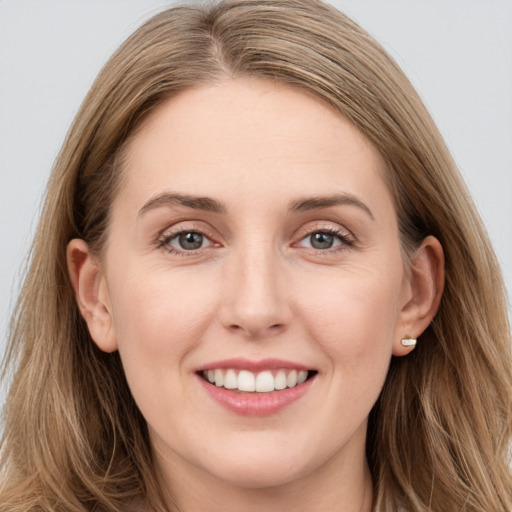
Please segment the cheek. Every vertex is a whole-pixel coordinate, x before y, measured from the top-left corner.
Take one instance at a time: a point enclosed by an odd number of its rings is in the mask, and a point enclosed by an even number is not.
[[[332,445],[324,441],[328,438],[340,448],[357,432],[362,431],[369,414],[379,395],[386,378],[392,353],[392,346],[399,309],[401,284],[401,274],[399,270],[392,275],[393,271],[383,272],[381,267],[374,271],[368,271],[369,266],[357,268],[330,269],[328,273],[317,274],[306,281],[301,279],[300,287],[302,291],[302,308],[296,311],[296,317],[307,333],[307,337],[317,350],[325,356],[320,370],[323,374],[325,385],[322,389],[323,400],[316,404],[315,415],[316,421],[323,423],[324,427],[308,437],[308,443],[318,447],[319,457],[327,456]]]
[[[142,413],[151,423],[169,425],[168,409],[161,404],[173,403],[172,410],[186,410],[191,406],[187,402],[187,391],[184,387],[184,376],[187,366],[183,363],[188,355],[200,344],[204,332],[212,322],[212,299],[207,294],[209,288],[203,283],[193,282],[184,275],[161,268],[144,269],[134,265],[121,268],[111,277],[110,288],[113,323],[118,343],[118,349],[131,392]]]
[[[113,321],[119,350],[128,380],[147,378],[160,379],[165,382],[179,378],[180,361],[199,344],[204,331],[212,321],[212,298],[207,295],[208,286],[193,284],[183,275],[155,269],[136,269],[132,267],[122,271],[122,275],[132,276],[127,279],[117,279],[115,275],[110,286]]]
[[[163,339],[168,341],[165,345],[172,346],[176,340],[181,340],[183,331],[191,334],[202,325],[207,316],[211,300],[207,295],[208,287],[193,285],[184,275],[151,269],[145,271],[133,269],[121,273],[130,277],[123,279],[114,278],[109,286],[111,296],[115,298],[112,302],[113,319],[119,343],[123,344],[129,340],[144,340],[144,345],[148,350],[159,348]]]
[[[347,379],[348,384],[361,385],[361,379],[366,376],[373,377],[380,381],[385,376],[391,355],[399,311],[401,276],[400,272],[381,272],[349,270],[340,269],[330,276],[326,276],[324,280],[311,283],[302,314],[307,330],[329,357],[332,367],[344,367],[340,375],[356,374],[361,378]]]

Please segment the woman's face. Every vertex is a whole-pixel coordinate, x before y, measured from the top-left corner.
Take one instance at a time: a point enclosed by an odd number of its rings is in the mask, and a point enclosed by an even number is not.
[[[98,287],[109,324],[93,338],[104,351],[119,350],[131,391],[147,423],[159,465],[172,475],[188,475],[247,487],[273,486],[319,475],[328,467],[363,468],[367,417],[383,386],[392,352],[398,353],[399,340],[409,334],[403,312],[412,294],[402,259],[393,200],[384,180],[385,165],[377,150],[345,119],[323,103],[301,91],[256,79],[238,79],[188,90],[157,109],[130,142],[120,190],[112,207],[111,224]]]

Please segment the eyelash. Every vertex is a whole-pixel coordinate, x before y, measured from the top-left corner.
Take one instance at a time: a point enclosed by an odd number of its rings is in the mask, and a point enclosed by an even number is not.
[[[184,257],[192,256],[196,255],[200,251],[211,248],[212,246],[219,245],[212,241],[211,237],[201,229],[190,227],[179,229],[169,232],[167,232],[158,239],[158,247],[162,249],[167,253]],[[303,241],[316,234],[325,234],[333,236],[339,240],[340,244],[337,246],[325,249],[317,249],[313,247],[302,247],[305,249],[316,254],[330,254],[351,249],[356,243],[352,236],[345,231],[332,227],[323,227],[321,228],[316,228],[307,232],[295,245]],[[171,241],[184,234],[198,234],[212,244],[206,247],[201,247],[195,250],[177,249],[171,245]]]
[[[353,237],[345,231],[332,227],[325,227],[319,228],[317,227],[316,229],[309,231],[301,238],[299,242],[307,239],[313,235],[318,233],[324,234],[331,235],[337,238],[340,242],[339,246],[332,247],[327,249],[305,248],[313,251],[317,254],[330,254],[350,249],[355,246],[355,241]]]
[[[211,239],[212,237],[206,234],[203,229],[196,228],[192,226],[193,227],[182,228],[175,230],[166,232],[158,239],[158,247],[170,254],[186,257],[196,255],[199,251],[210,248],[210,246],[206,247],[207,248],[202,247],[196,250],[187,250],[183,249],[181,250],[177,249],[171,245],[172,241],[181,235],[186,234],[197,234],[202,236],[206,240],[210,242],[213,246],[216,245]]]

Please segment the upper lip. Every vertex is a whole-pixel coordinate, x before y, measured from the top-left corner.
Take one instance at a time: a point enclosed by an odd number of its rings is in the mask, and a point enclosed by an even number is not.
[[[258,360],[251,360],[244,358],[231,358],[212,362],[200,366],[196,371],[198,372],[217,369],[234,369],[251,371],[255,373],[267,370],[287,369],[304,370],[312,370],[312,368],[296,362],[281,359],[269,358]]]

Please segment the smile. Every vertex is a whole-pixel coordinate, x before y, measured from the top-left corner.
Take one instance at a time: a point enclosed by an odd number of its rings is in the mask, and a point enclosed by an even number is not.
[[[289,361],[274,359],[269,359],[258,361],[252,361],[236,358],[208,364],[196,370],[199,384],[210,398],[225,409],[238,415],[247,416],[267,416],[275,414],[290,406],[306,394],[316,379],[319,371],[310,369],[303,365]]]
[[[254,372],[247,370],[239,370],[232,368],[224,369],[222,368],[202,370],[201,376],[210,383],[228,390],[250,393],[267,393],[293,388],[303,383],[316,372],[308,372],[307,370],[283,369],[266,370],[258,372]]]

